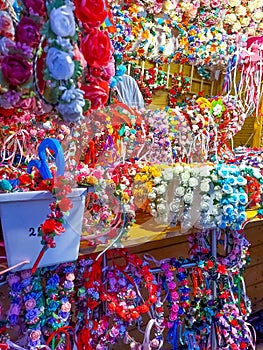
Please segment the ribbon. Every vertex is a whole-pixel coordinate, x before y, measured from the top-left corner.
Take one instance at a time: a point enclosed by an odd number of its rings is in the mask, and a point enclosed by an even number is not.
[[[175,321],[174,321],[173,325],[169,330],[167,336],[167,342],[172,345],[172,350],[177,350],[178,346],[178,335],[177,337],[178,320],[177,320]]]
[[[55,350],[57,345],[55,343],[56,336],[58,336],[59,337],[61,333],[65,335],[66,337],[66,347],[63,348],[66,350],[71,350],[70,334],[69,331],[72,331],[72,334],[74,334],[74,330],[73,327],[69,326],[63,326],[65,327],[61,327],[56,330],[49,336],[47,340],[46,344],[48,347],[51,342],[52,344],[51,350]]]
[[[4,162],[11,159],[11,163],[13,163],[18,150],[19,150],[20,158],[19,157],[18,167],[21,163],[21,159],[22,161],[24,151],[22,150],[25,148],[26,140],[29,135],[29,134],[26,130],[22,129],[12,134],[5,139],[4,142],[2,150],[2,162]],[[13,145],[13,148],[10,155],[8,155],[8,149],[9,151]],[[22,143],[20,142],[20,138],[22,135]]]

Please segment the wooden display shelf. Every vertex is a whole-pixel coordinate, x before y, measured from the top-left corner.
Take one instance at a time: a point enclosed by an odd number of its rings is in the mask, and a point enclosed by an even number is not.
[[[179,236],[186,236],[190,233],[199,231],[195,228],[183,233],[179,225],[173,228],[166,225],[158,225],[155,221],[153,217],[148,214],[139,212],[136,216],[136,223],[133,225],[125,238],[121,240],[122,247],[129,248],[138,246],[147,243],[152,242],[156,242]],[[83,255],[100,252],[106,249],[107,245],[88,246],[86,242],[82,241],[80,245],[80,255]],[[256,218],[256,210],[247,210],[247,218],[252,222],[261,221]]]

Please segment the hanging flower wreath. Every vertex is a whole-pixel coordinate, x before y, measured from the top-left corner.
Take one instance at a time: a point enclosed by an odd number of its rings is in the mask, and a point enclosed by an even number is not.
[[[134,68],[134,77],[143,96],[145,104],[151,104],[152,102],[152,92],[150,88],[143,78],[145,77],[141,74],[140,69],[136,68],[135,70]]]
[[[169,106],[174,108],[178,103],[178,97],[181,96],[186,95],[190,90],[191,85],[189,77],[184,77],[182,73],[175,73],[172,77],[172,86],[168,93],[168,104]]]
[[[14,116],[24,118],[34,110],[34,114],[38,112],[37,104],[32,82],[33,64],[33,58],[37,48],[40,38],[40,32],[43,21],[41,17],[45,9],[38,8],[35,13],[35,16],[30,16],[30,10],[26,5],[23,9],[23,15],[17,25],[17,18],[13,16],[9,6],[5,7],[6,11],[1,11],[0,14],[1,19],[0,30],[2,34],[0,54],[1,58],[1,76],[0,81],[1,85],[0,104],[0,111],[3,116],[8,117]],[[12,6],[9,4],[13,10]]]

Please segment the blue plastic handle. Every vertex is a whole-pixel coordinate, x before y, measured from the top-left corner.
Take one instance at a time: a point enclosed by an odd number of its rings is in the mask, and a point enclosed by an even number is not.
[[[47,149],[51,149],[54,153],[55,161],[57,169],[57,176],[63,176],[65,171],[65,164],[64,153],[61,145],[58,140],[50,138],[46,138],[41,142],[39,146],[38,151],[39,160],[31,160],[28,165],[27,168],[27,173],[31,173],[33,167],[36,167],[39,171],[43,179],[50,179],[52,178],[52,174],[49,168],[47,160],[46,151]]]

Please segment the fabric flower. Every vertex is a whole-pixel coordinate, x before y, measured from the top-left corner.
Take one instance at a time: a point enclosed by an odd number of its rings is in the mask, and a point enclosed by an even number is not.
[[[25,60],[22,56],[13,54],[15,55],[9,55],[4,57],[2,63],[2,72],[3,76],[10,85],[15,86],[21,85],[27,82],[31,76],[32,69],[32,65]]]
[[[193,194],[189,192],[190,193],[186,193],[183,198],[184,202],[187,204],[191,204],[193,201]]]
[[[109,87],[107,83],[108,82],[101,81],[97,81],[96,84],[92,85],[85,85],[80,88],[84,91],[84,95],[85,99],[89,100],[91,104],[91,109],[96,109],[100,107],[105,105],[107,103],[109,94]]]
[[[202,192],[209,192],[210,188],[210,183],[207,181],[201,181],[200,186],[201,193]]]
[[[225,183],[222,187],[222,190],[224,193],[231,194],[233,193],[233,188],[229,185]]]
[[[185,194],[185,190],[184,187],[180,186],[175,189],[175,194],[180,197],[181,197]]]
[[[30,339],[34,342],[36,342],[40,339],[41,335],[41,331],[39,330],[35,330],[31,331],[29,335]]]
[[[45,1],[43,0],[23,0],[23,3],[25,7],[32,10],[35,14],[39,14],[41,17],[45,12]]]
[[[58,48],[51,47],[48,51],[46,59],[46,64],[49,70],[50,75],[55,79],[58,80],[67,80],[71,78],[74,73],[75,66],[73,61],[70,55],[67,53],[57,49]]]
[[[60,102],[58,106],[58,110],[59,112],[62,116],[65,121],[73,123],[78,123],[84,118],[83,115],[83,108],[85,104],[84,95],[83,97],[84,93],[82,90],[73,88],[69,89],[64,89],[63,93],[61,97]]]
[[[239,196],[239,201],[241,205],[243,205],[247,204],[248,200],[247,194],[245,193],[240,193]]]
[[[190,177],[189,180],[189,186],[194,188],[195,187],[199,186],[198,185],[198,180],[196,178],[192,177]]]
[[[69,198],[66,197],[62,198],[59,202],[59,206],[60,210],[64,212],[68,212],[69,210],[73,208],[72,202]]]
[[[49,17],[51,30],[58,36],[62,37],[73,36],[74,36],[75,32],[75,21],[73,12],[71,7],[67,5],[65,5],[58,8],[53,8],[51,12]]]
[[[105,8],[105,5],[103,0],[76,0],[74,1],[75,9],[75,13],[76,15],[82,22],[87,24],[92,27],[97,27],[101,25],[105,20],[107,16],[107,12]]]
[[[89,66],[98,68],[107,66],[110,60],[112,53],[112,46],[107,32],[96,29],[92,29],[87,36],[82,39],[81,44],[81,50],[85,59]]]
[[[16,40],[22,43],[24,43],[31,47],[35,48],[39,44],[40,36],[39,28],[38,26],[31,18],[27,17],[22,17],[16,28]]]
[[[61,233],[65,231],[65,230],[62,225],[62,223],[53,219],[48,219],[41,225],[41,229],[44,235],[46,235],[54,232],[56,235],[60,235]]]

